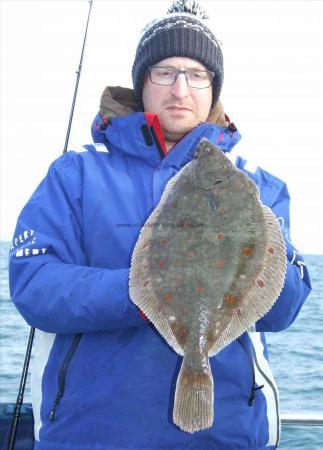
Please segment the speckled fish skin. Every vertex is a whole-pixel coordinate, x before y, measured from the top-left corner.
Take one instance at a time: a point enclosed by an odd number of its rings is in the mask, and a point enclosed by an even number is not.
[[[168,182],[160,202],[143,227],[133,253],[130,275],[130,298],[143,311],[174,350],[184,357],[177,381],[173,415],[174,423],[184,431],[192,433],[213,426],[213,380],[208,357],[213,356],[244,332],[270,309],[280,293],[284,282],[286,267],[286,251],[279,225],[271,210],[261,204],[257,187],[249,177],[233,165],[220,149],[204,139],[198,145],[193,160]]]

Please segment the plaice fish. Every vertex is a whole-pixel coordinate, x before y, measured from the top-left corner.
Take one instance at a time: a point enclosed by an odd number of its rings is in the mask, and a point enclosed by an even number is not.
[[[192,433],[212,426],[214,418],[214,393],[213,380],[209,359],[243,333],[270,309],[281,292],[286,272],[286,250],[279,225],[272,211],[261,203],[257,186],[246,174],[234,167],[222,151],[204,138],[197,147],[193,160],[168,182],[159,204],[150,216],[141,231],[133,253],[129,284],[130,298],[145,314],[172,348],[184,358],[177,380],[173,414],[174,423],[184,431]]]

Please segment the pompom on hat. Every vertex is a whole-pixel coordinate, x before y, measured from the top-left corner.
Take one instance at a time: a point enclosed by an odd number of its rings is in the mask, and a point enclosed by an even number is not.
[[[164,59],[177,56],[187,57],[199,61],[208,69],[216,74],[212,83],[213,93],[213,100],[212,105],[215,105],[219,98],[223,82],[223,57],[219,42],[206,24],[207,15],[194,0],[176,0],[171,6],[164,17],[157,19],[146,25],[139,41],[132,69],[132,75],[135,98],[139,106],[143,109],[142,100],[142,93],[144,78],[148,68],[153,65]]]

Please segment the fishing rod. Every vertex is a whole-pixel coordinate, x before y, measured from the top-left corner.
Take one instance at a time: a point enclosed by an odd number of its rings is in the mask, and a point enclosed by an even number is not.
[[[7,450],[14,450],[18,427],[24,395],[29,366],[35,331],[35,327],[31,327],[30,330],[22,372],[21,376],[19,389],[10,428]],[[67,148],[71,129],[74,111],[82,68],[85,47],[87,36],[89,22],[92,8],[93,0],[89,0],[89,8],[85,32],[83,42],[79,64],[76,74],[77,75],[72,104],[63,152],[63,154],[67,152]]]
[[[26,351],[23,367],[20,383],[18,394],[13,414],[11,423],[9,439],[7,450],[13,450],[14,448],[20,416],[22,403],[23,403],[24,394],[27,377],[33,342],[35,330],[33,327],[31,327],[28,341]]]
[[[82,69],[83,59],[87,35],[88,28],[93,1],[94,0],[90,0],[89,3],[90,3],[87,21],[84,37],[80,60],[79,64],[78,69],[76,72],[76,80],[73,98],[71,109],[68,126],[66,136],[64,148],[63,153],[67,153],[67,150],[72,123],[74,111],[77,95],[80,78]]]

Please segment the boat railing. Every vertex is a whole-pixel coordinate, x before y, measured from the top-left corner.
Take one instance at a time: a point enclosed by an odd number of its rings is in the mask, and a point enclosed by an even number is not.
[[[314,426],[323,427],[323,412],[299,411],[301,412],[281,412],[280,417],[282,426],[298,426],[300,427],[305,426]],[[6,403],[0,403],[0,422],[6,420],[8,421],[13,414],[15,408],[15,404],[10,402]],[[21,410],[21,416],[23,420],[32,420],[33,416],[31,403],[23,403]]]
[[[282,427],[300,427],[308,426],[323,427],[323,412],[282,412],[280,415]],[[25,403],[21,405],[20,418],[19,420],[20,424],[19,438],[23,443],[23,447],[19,446],[16,448],[33,448],[33,415],[31,403]],[[15,409],[15,403],[4,403],[0,402],[0,448],[14,448],[7,445],[12,436],[8,431],[12,425],[12,419]]]
[[[323,412],[284,412],[280,414],[282,426],[318,426],[323,427]]]

